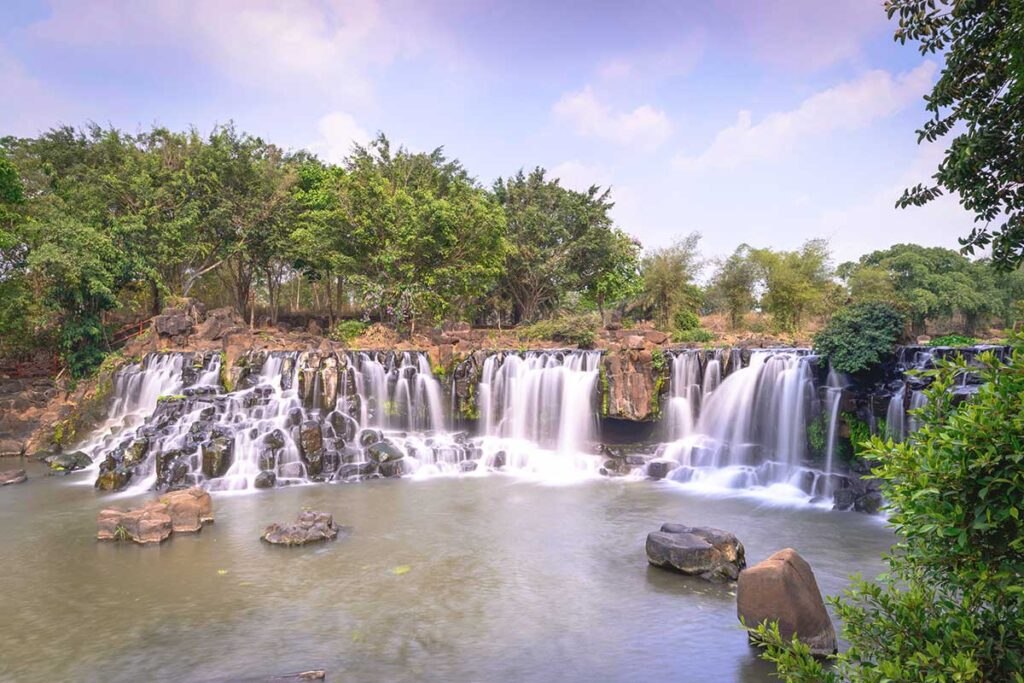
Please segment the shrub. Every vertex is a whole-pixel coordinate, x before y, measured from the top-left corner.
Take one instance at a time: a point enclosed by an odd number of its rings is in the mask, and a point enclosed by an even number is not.
[[[967,366],[962,359],[937,362],[925,407],[921,409],[922,428],[901,443],[872,438],[864,454],[882,464],[875,470],[891,510],[889,522],[900,538],[886,559],[888,571],[877,584],[857,579],[842,598],[830,598],[850,649],[833,657],[833,668],[827,669],[797,642],[785,642],[771,625],[761,625],[753,632],[765,648],[764,657],[777,665],[779,676],[790,681],[907,681],[1024,681],[1024,526],[1021,512],[1024,484],[1024,337],[1011,338],[1012,352],[1006,367],[990,352],[978,357],[983,383],[974,398],[955,406],[952,389]]]
[[[584,315],[571,315],[555,317],[535,323],[520,329],[519,334],[523,340],[538,340],[559,342],[578,346],[580,348],[590,348],[595,344],[598,325],[598,317],[589,313]]]
[[[893,352],[904,328],[904,316],[888,304],[872,302],[852,305],[837,312],[825,327],[814,339],[814,350],[829,361],[836,370],[852,374],[862,372],[881,361],[884,356]]]
[[[978,345],[978,340],[973,338],[957,334],[949,334],[935,338],[928,342],[928,346],[935,347],[963,347]]]
[[[716,340],[715,334],[708,330],[699,327],[694,329],[680,330],[676,330],[672,335],[672,341],[675,343],[706,343]]]
[[[349,343],[354,339],[360,336],[366,331],[368,324],[358,320],[343,320],[338,322],[328,336],[333,340],[345,343]]]
[[[696,329],[700,327],[700,319],[695,312],[688,310],[681,310],[674,313],[673,320],[674,329],[680,331]]]

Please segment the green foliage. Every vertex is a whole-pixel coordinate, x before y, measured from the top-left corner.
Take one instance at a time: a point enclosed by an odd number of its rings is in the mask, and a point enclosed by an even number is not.
[[[826,312],[826,304],[832,299],[829,295],[837,286],[832,280],[828,243],[824,240],[808,240],[799,251],[784,252],[767,249],[759,249],[750,251],[750,258],[758,271],[765,290],[761,300],[762,308],[771,315],[778,330],[791,332],[799,329],[808,314]]]
[[[853,300],[860,303],[879,302],[889,303],[906,313],[917,332],[924,332],[926,321],[959,315],[963,318],[965,328],[972,330],[983,325],[993,313],[1006,319],[1012,317],[1012,304],[1024,290],[1017,286],[1012,275],[999,275],[984,261],[973,262],[953,250],[909,244],[898,244],[884,250],[875,251],[861,257],[858,262],[842,264],[838,271],[848,284]]]
[[[827,447],[828,421],[828,413],[822,412],[807,424],[807,434],[808,442],[812,451],[819,454],[824,453]]]
[[[1024,66],[1021,32],[1024,21],[1024,6],[1017,0],[989,2],[954,0],[886,0],[886,16],[899,22],[894,38],[902,44],[911,41],[919,42],[920,53],[940,55],[944,68],[925,101],[930,117],[917,132],[919,142],[933,143],[948,136],[952,138],[933,177],[934,181],[905,190],[896,206],[923,205],[948,192],[974,213],[977,226],[961,241],[967,254],[990,246],[994,262],[1001,269],[1012,270],[1024,262],[1024,194],[1019,191],[1024,172],[1024,155],[1020,154],[1021,133],[1024,128],[1024,89],[1021,82]]]
[[[699,306],[701,295],[699,288],[692,283],[701,266],[698,249],[699,233],[693,233],[668,247],[652,251],[643,260],[642,268],[643,286],[643,303],[654,319],[663,329],[668,329],[679,311],[694,310]]]
[[[706,343],[714,341],[716,337],[713,332],[702,328],[695,328],[697,329],[677,330],[672,333],[672,339],[673,343]]]
[[[989,352],[979,358],[982,383],[974,398],[954,406],[953,389],[968,366],[963,360],[937,362],[926,405],[920,412],[922,427],[901,444],[873,437],[863,454],[882,464],[873,472],[880,478],[891,515],[889,521],[900,539],[886,559],[889,571],[876,584],[857,579],[841,598],[830,599],[850,648],[833,658],[833,667],[825,670],[804,651],[763,628],[757,634],[786,681],[942,681],[1024,681],[1024,525],[1021,513],[1024,485],[1024,339],[1015,336],[1006,366]]]
[[[891,306],[881,303],[861,303],[839,310],[814,338],[814,349],[827,359],[835,370],[851,374],[862,372],[875,365],[886,355],[892,353],[903,331],[904,325],[903,316]]]
[[[673,326],[675,330],[682,331],[693,330],[699,328],[701,323],[698,315],[694,312],[690,310],[678,310],[673,317]]]
[[[559,342],[578,346],[580,348],[592,348],[596,340],[598,321],[594,315],[565,315],[538,322],[520,329],[519,334],[522,339],[529,340],[538,340]]]
[[[652,350],[652,367],[656,373],[661,374],[667,371],[669,367],[668,359],[664,351],[658,349]]]
[[[349,343],[356,338],[362,335],[366,330],[368,326],[365,322],[354,320],[344,320],[337,323],[328,336],[333,340],[345,343]]]
[[[978,344],[978,340],[974,338],[956,334],[949,334],[931,339],[927,344],[932,347],[968,347]]]
[[[708,293],[708,297],[715,309],[723,310],[728,314],[730,325],[734,328],[739,326],[745,314],[751,311],[756,302],[754,288],[758,281],[758,269],[750,256],[751,248],[744,244],[739,246],[733,254],[723,261],[719,261],[716,271],[711,281]]]

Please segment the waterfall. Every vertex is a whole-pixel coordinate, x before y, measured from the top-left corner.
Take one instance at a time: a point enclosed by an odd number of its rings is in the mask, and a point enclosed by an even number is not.
[[[831,478],[832,480],[834,454],[838,439],[837,427],[843,388],[838,375],[830,365],[827,379],[826,392],[826,415],[828,423],[826,442],[825,479],[823,495],[827,497],[831,495],[832,491]]]
[[[683,439],[694,431],[694,419],[698,413],[702,399],[700,356],[700,351],[685,351],[676,355],[672,362],[667,414],[667,428],[669,440]]]
[[[908,436],[919,430],[922,425],[921,419],[917,416],[916,411],[924,407],[928,402],[928,398],[923,390],[913,390],[911,394],[907,417],[907,425],[906,432]]]
[[[906,383],[901,383],[900,388],[891,396],[886,413],[886,426],[887,436],[895,442],[899,442],[903,441],[906,435],[906,414],[904,406],[904,400],[906,389]]]
[[[717,489],[769,489],[781,496],[789,497],[822,492],[828,487],[828,474],[807,467],[807,422],[817,405],[808,351],[804,350],[756,350],[750,353],[749,365],[740,368],[737,356],[730,357],[730,373],[718,383],[720,364],[711,371],[711,386],[692,388],[680,392],[704,397],[693,430],[665,446],[661,454],[681,465],[671,472],[671,478],[692,485]],[[683,383],[672,385],[690,387],[694,376],[689,351],[677,357],[672,369],[684,371]],[[712,363],[709,359],[703,376],[708,379]]]

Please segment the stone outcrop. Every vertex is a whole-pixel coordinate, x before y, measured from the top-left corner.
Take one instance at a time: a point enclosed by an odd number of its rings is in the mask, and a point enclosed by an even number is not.
[[[27,476],[25,470],[21,469],[9,469],[7,470],[0,470],[0,486],[3,486],[22,483],[27,480]]]
[[[47,463],[50,469],[51,473],[57,473],[64,474],[83,469],[91,465],[92,461],[87,454],[81,451],[76,451],[69,453],[62,453],[45,456],[42,460]]]
[[[664,367],[666,362],[660,352],[645,348],[645,338],[638,335],[633,335],[624,341],[625,348],[610,350],[603,355],[601,376],[602,386],[602,415],[609,418],[633,421],[652,421],[660,417],[660,394],[667,385],[667,372]],[[655,367],[654,353],[662,358],[661,368]]]
[[[782,639],[789,640],[795,635],[817,655],[832,655],[837,649],[836,634],[811,568],[795,550],[786,548],[740,573],[737,591],[737,614],[749,629],[765,622],[777,622]]]
[[[734,581],[746,565],[744,548],[735,535],[729,532],[708,527],[691,527],[679,524],[665,523],[659,531],[650,533],[647,538],[646,551],[649,562],[653,565],[674,570],[687,575],[698,576],[712,582]]]
[[[155,501],[150,501],[140,508],[125,510],[110,508],[100,511],[97,520],[97,539],[112,541],[130,540],[140,544],[159,544],[175,533],[194,533],[200,531],[204,523],[213,521],[212,501],[208,492],[198,488],[192,488],[187,490],[172,492]]]
[[[346,527],[341,527],[334,522],[333,517],[330,513],[307,510],[302,512],[293,524],[287,525],[276,523],[272,524],[265,529],[261,536],[262,540],[271,544],[278,545],[295,546],[335,539],[342,530],[348,531]]]
[[[26,379],[12,379],[0,378],[0,457],[24,455],[27,451],[29,440],[48,404],[58,393],[58,388],[52,379],[42,377]]]

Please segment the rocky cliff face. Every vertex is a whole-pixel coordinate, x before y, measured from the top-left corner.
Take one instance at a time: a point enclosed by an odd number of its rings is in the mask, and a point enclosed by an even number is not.
[[[602,416],[606,418],[640,422],[657,420],[660,416],[661,398],[668,381],[667,361],[661,350],[640,347],[608,351],[602,359]]]

